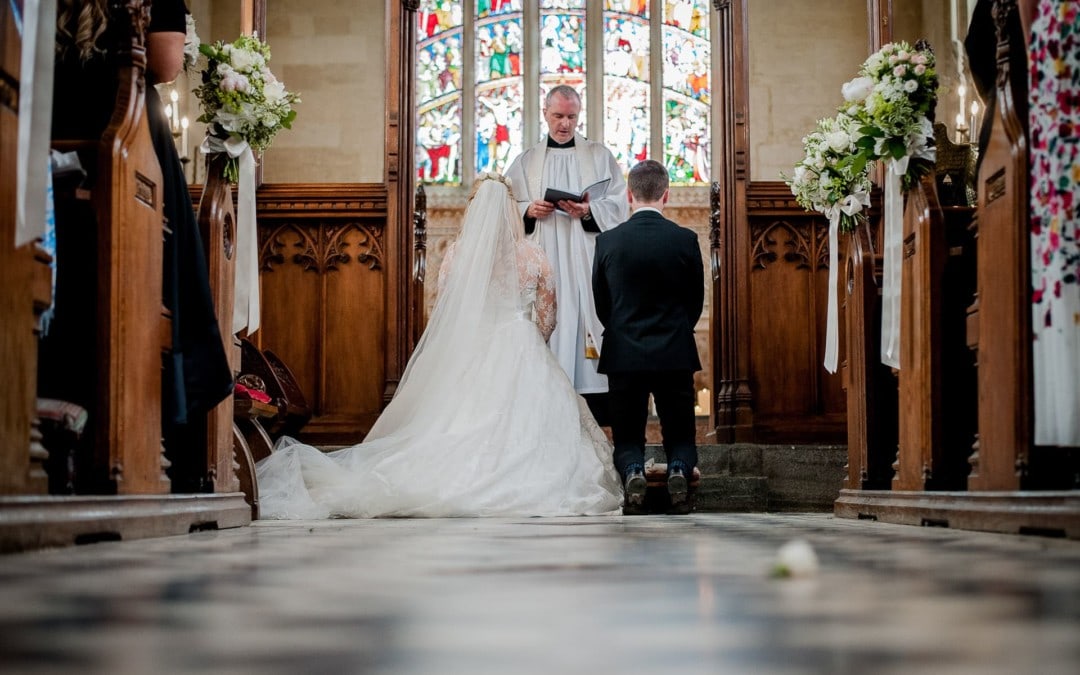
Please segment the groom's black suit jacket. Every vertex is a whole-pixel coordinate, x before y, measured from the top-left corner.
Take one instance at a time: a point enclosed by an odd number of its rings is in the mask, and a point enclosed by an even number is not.
[[[597,314],[604,328],[598,371],[604,374],[640,371],[698,371],[701,367],[694,335],[694,328],[702,312],[704,295],[703,263],[696,233],[665,218],[656,210],[635,211],[630,220],[597,236],[592,281]]]

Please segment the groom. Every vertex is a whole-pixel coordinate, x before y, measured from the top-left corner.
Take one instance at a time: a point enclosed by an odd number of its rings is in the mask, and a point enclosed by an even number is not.
[[[654,160],[646,160],[631,168],[628,177],[629,204],[633,213],[627,222],[597,236],[592,282],[597,314],[604,328],[599,371],[608,375],[615,467],[623,478],[625,491],[624,514],[643,513],[646,488],[644,472],[645,431],[648,414],[648,397],[651,392],[660,421],[668,464],[667,484],[673,513],[689,513],[688,481],[697,463],[693,373],[701,368],[693,330],[702,312],[704,293],[703,264],[696,233],[665,218],[662,212],[668,198],[669,179],[665,166]]]

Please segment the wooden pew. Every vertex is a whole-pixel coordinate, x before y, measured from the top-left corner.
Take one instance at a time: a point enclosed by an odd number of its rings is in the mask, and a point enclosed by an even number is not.
[[[120,38],[117,106],[107,129],[99,140],[53,141],[59,149],[77,151],[93,175],[88,190],[66,190],[66,200],[84,217],[65,223],[96,243],[81,266],[89,271],[91,328],[74,339],[89,344],[90,384],[90,424],[94,425],[92,450],[80,465],[80,495],[44,495],[44,477],[38,468],[44,453],[34,451],[31,435],[34,423],[34,313],[49,299],[47,269],[31,247],[12,249],[13,236],[8,236],[13,208],[14,171],[0,172],[0,307],[5,313],[0,325],[0,347],[5,355],[4,374],[9,381],[0,395],[0,552],[84,542],[182,534],[194,530],[242,526],[250,522],[251,510],[240,492],[188,495],[171,495],[161,441],[162,351],[169,346],[169,324],[162,305],[163,222],[160,166],[152,146],[146,116],[144,29],[148,22],[149,0],[113,0],[110,4],[111,31]],[[18,121],[9,91],[18,91],[11,56],[18,53],[18,41],[11,28],[7,2],[0,5],[3,34],[3,95],[0,99],[0,161],[5,168],[15,154],[8,149]],[[7,356],[16,356],[13,366],[32,368],[9,373]]]
[[[847,236],[844,276],[844,303],[843,307],[845,356],[841,364],[846,392],[848,439],[848,466],[843,488],[857,490],[888,489],[894,473],[892,465],[896,455],[897,439],[897,383],[891,369],[881,363],[880,348],[882,257],[875,245],[874,231],[868,222]]]
[[[212,296],[229,364],[234,375],[238,372],[240,363],[240,349],[238,339],[230,332],[235,296],[235,255],[236,229],[232,191],[224,176],[224,169],[227,159],[223,153],[207,157],[206,182],[199,200],[198,221],[206,256]],[[234,456],[236,431],[234,424],[233,396],[228,396],[209,412],[207,422],[206,447],[207,475],[216,492],[243,491],[237,469],[242,476],[247,462],[244,456]]]
[[[977,178],[978,205],[974,213],[966,207],[936,208],[932,183],[924,180],[909,197],[906,218],[904,313],[901,368],[901,444],[894,490],[843,490],[833,509],[837,516],[919,525],[1080,538],[1080,492],[1075,487],[1066,452],[1034,446],[1031,368],[1031,306],[1028,207],[1028,162],[1025,115],[1018,114],[1027,73],[1010,63],[1011,40],[1019,41],[1017,0],[995,0],[993,8],[997,48],[994,112],[989,120],[991,130]],[[976,429],[975,452],[962,461]],[[978,355],[974,365],[968,347]]]
[[[100,141],[53,140],[57,150],[78,152],[83,165],[91,172],[90,200],[96,222],[65,223],[64,228],[96,227],[96,330],[95,341],[97,368],[93,402],[88,406],[93,433],[94,457],[80,464],[81,491],[102,494],[162,494],[170,492],[161,436],[162,355],[170,346],[169,324],[162,302],[163,226],[161,172],[150,136],[144,99],[146,57],[140,3],[132,2],[126,5],[116,4],[109,21],[118,28],[118,91],[113,116]],[[57,199],[81,199],[81,195],[58,195]]]
[[[40,314],[51,302],[49,258],[32,243],[15,248],[18,112],[21,45],[9,2],[0,6],[0,318],[0,357],[3,361],[3,385],[0,389],[0,494],[44,494],[47,490],[47,480],[43,465],[47,456],[41,445],[35,412],[37,381],[37,341],[36,328]]]
[[[966,263],[972,254],[968,231],[969,209],[951,209],[949,218],[938,202],[935,172],[929,173],[908,192],[904,217],[904,244],[902,265],[901,326],[901,367],[899,371],[899,436],[896,472],[892,487],[897,490],[963,490],[969,467],[967,461],[974,432],[974,368],[966,353],[965,313],[973,292],[973,267]]]
[[[970,459],[972,469],[966,485],[972,490],[1018,490],[1025,486],[1032,436],[1031,324],[1026,121],[1018,117],[1010,80],[1027,77],[1025,72],[1010,72],[1008,22],[1019,21],[1015,0],[997,1],[994,8],[999,70],[991,135],[978,172],[977,259],[977,310],[972,312],[973,329],[977,332],[978,392],[978,443]]]

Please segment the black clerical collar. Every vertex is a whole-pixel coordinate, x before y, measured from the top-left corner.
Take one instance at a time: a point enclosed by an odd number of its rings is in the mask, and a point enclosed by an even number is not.
[[[569,148],[574,147],[575,143],[574,136],[568,142],[564,143],[559,143],[549,135],[547,141],[547,148]]]

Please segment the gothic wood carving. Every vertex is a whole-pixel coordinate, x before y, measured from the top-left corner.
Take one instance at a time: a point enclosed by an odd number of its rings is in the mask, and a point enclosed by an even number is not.
[[[322,274],[335,270],[354,261],[373,270],[381,270],[383,257],[383,228],[359,223],[328,223],[308,224],[286,223],[273,228],[260,228],[260,271],[273,273],[275,264],[283,264],[287,259],[307,270]],[[359,232],[361,236],[355,245],[355,251],[351,253],[347,250],[352,244],[345,240],[352,232]],[[285,251],[289,246],[284,239],[291,232],[297,240],[291,244],[292,251]]]

